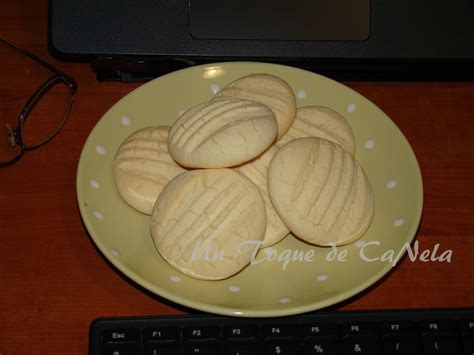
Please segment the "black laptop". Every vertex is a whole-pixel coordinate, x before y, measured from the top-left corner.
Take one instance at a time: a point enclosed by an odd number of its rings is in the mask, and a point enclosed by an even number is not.
[[[474,80],[474,0],[399,0],[395,1],[377,0],[130,0],[100,0],[88,1],[66,0],[49,0],[49,42],[51,51],[57,56],[70,60],[87,60],[91,62],[99,80],[146,80],[176,69],[209,62],[237,60],[273,62],[296,66],[342,80]]]

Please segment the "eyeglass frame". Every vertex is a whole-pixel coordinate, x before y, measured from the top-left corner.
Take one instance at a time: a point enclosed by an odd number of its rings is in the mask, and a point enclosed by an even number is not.
[[[18,145],[21,150],[16,156],[11,159],[4,162],[0,162],[0,168],[9,166],[19,161],[26,151],[34,150],[46,144],[54,138],[63,127],[69,117],[71,111],[75,93],[77,89],[77,84],[75,80],[69,76],[45,61],[31,53],[15,46],[4,39],[0,36],[0,44],[5,45],[19,54],[29,58],[51,71],[53,75],[40,85],[27,101],[23,107],[17,119],[17,124],[14,129],[7,123],[5,127],[7,136],[8,144],[13,148]],[[25,145],[23,141],[22,132],[26,119],[28,115],[43,95],[56,85],[61,83],[65,84],[70,93],[68,105],[61,122],[55,130],[43,141],[37,144],[30,146]]]

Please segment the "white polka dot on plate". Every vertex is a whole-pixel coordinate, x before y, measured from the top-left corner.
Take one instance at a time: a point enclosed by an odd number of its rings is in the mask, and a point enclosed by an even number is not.
[[[369,150],[374,148],[375,144],[374,140],[372,139],[367,139],[364,143],[364,147]]]
[[[403,218],[396,218],[393,223],[394,227],[400,227],[404,225],[405,223],[405,219]]]
[[[297,93],[297,97],[300,99],[305,99],[307,94],[306,95],[306,91],[304,90],[299,90]]]
[[[390,189],[394,189],[395,188],[397,184],[396,180],[391,179],[386,182],[386,188]]]
[[[316,276],[316,280],[319,281],[323,281],[327,280],[328,276],[325,274],[320,274]]]
[[[90,182],[91,186],[96,189],[99,189],[100,188],[100,184],[97,180],[93,179]]]
[[[120,255],[118,251],[114,249],[110,249],[110,251],[111,255],[115,257],[119,257]]]
[[[106,153],[106,151],[105,147],[99,144],[99,145],[96,146],[96,150],[98,154],[103,155],[107,154]]]
[[[356,105],[352,103],[351,103],[349,104],[348,104],[346,108],[347,112],[351,113],[355,111],[356,109]]]
[[[287,303],[291,302],[291,298],[289,297],[288,297],[284,296],[286,297],[281,297],[279,300],[279,302],[284,304]]]
[[[228,288],[230,292],[239,292],[240,290],[240,286],[236,285],[230,285]]]
[[[170,277],[169,275],[169,280],[173,282],[177,283],[181,282],[181,278],[180,277],[175,275],[171,275]]]
[[[128,126],[127,127],[131,125],[131,121],[130,117],[126,116],[124,116],[121,118],[121,122],[124,126]]]
[[[210,88],[213,93],[215,94],[220,91],[220,86],[218,84],[214,83],[215,84],[211,84]]]
[[[104,215],[100,212],[98,211],[94,211],[94,215],[97,219],[102,220],[104,219]]]

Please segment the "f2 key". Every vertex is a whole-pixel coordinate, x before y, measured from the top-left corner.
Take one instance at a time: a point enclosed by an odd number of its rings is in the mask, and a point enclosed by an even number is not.
[[[219,339],[219,328],[216,326],[204,326],[202,327],[199,326],[195,327],[188,327],[184,329],[183,334],[185,340],[196,341],[210,341]]]

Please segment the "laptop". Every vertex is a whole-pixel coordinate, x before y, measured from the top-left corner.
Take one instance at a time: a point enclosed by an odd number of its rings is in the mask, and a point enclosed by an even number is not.
[[[49,47],[54,56],[68,60],[90,61],[99,81],[120,80],[124,81],[147,80],[171,71],[194,65],[219,61],[262,61],[290,65],[310,70],[340,80],[446,80],[467,81],[474,80],[474,2],[467,0],[399,0],[395,1],[375,0],[141,0],[99,0],[93,1],[49,0]]]

